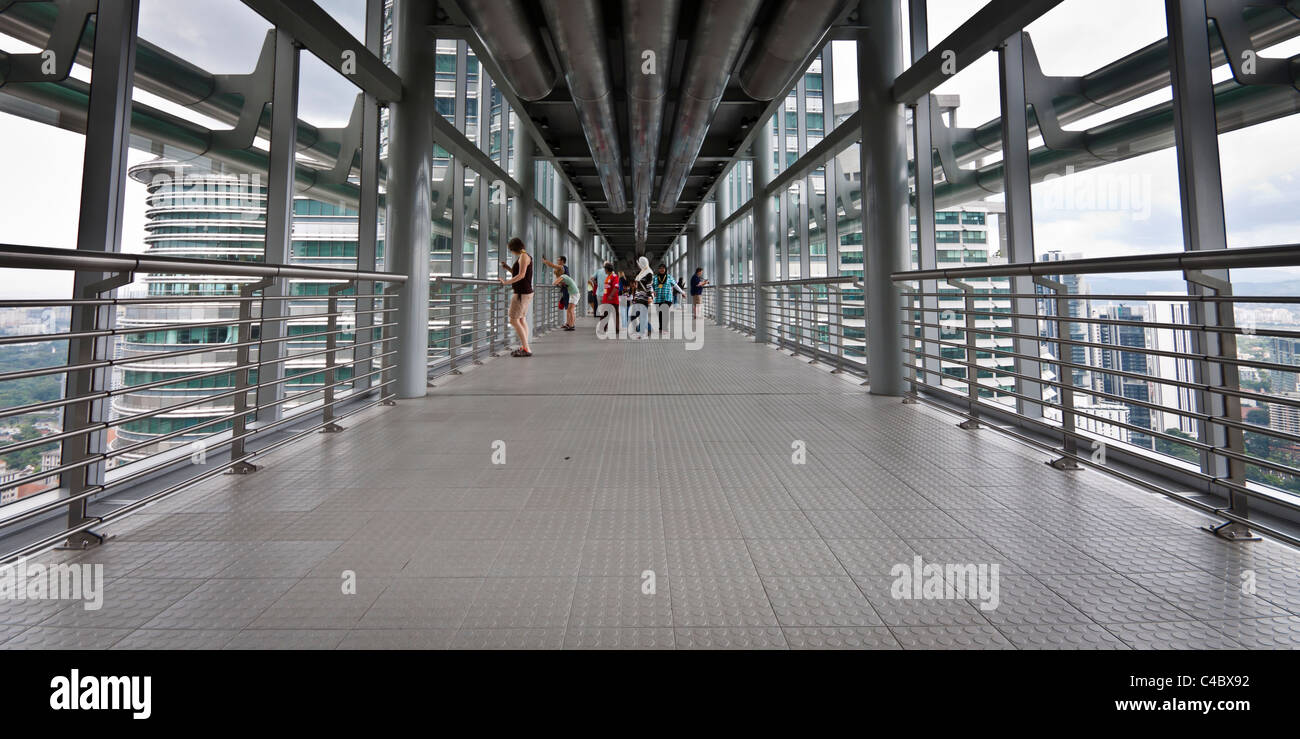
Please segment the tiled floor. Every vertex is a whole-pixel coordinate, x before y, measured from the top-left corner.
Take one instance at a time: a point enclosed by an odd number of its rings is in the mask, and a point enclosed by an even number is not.
[[[111,543],[77,558],[105,565],[105,604],[98,612],[69,602],[0,601],[0,646],[12,648],[1040,648],[1293,648],[1300,643],[1300,553],[1272,542],[1230,545],[1197,530],[1203,517],[1095,472],[1056,472],[1038,455],[989,431],[964,431],[939,412],[864,393],[857,383],[710,325],[697,352],[678,342],[598,342],[586,324],[578,333],[553,332],[536,342],[534,358],[498,358],[461,376],[440,380],[429,396],[377,412],[342,432],[278,450],[253,476],[221,478],[122,520]],[[985,610],[977,600],[895,598],[893,567],[923,563],[999,565],[998,606]]]

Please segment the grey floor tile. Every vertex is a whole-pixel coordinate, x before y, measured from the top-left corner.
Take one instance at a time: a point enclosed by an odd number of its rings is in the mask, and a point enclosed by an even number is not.
[[[1091,623],[998,623],[997,628],[1007,639],[1019,649],[1064,650],[1125,650],[1129,648],[1126,644],[1101,626]]]
[[[1240,649],[1244,646],[1210,624],[1196,621],[1172,621],[1168,622],[1112,623],[1102,624],[1113,634],[1135,649],[1185,650]]]
[[[894,650],[902,648],[889,629],[883,627],[855,627],[851,628],[831,627],[805,628],[783,628],[785,637],[791,649],[823,649],[830,650],[853,649]]]
[[[1014,645],[994,627],[986,625],[909,626],[901,627],[891,626],[890,630],[904,649],[982,650],[987,649],[1015,649]]]
[[[691,576],[718,577],[757,577],[757,572],[744,539],[735,538],[731,539],[669,539],[665,542],[670,576],[674,577]]]
[[[564,647],[565,628],[469,628],[457,631],[451,642],[450,649],[483,650],[559,649]]]
[[[478,578],[394,578],[355,624],[356,629],[457,629],[464,623],[471,606],[486,580]]]
[[[223,649],[232,650],[333,650],[340,644],[348,632],[344,630],[329,630],[281,629],[279,630],[246,630],[240,632],[224,645]]]
[[[818,538],[810,539],[755,539],[745,542],[757,571],[762,576],[794,577],[843,576],[848,574],[826,542]]]
[[[577,580],[568,621],[569,629],[673,627],[672,594],[669,578],[663,577],[645,578],[639,577],[582,577]]]
[[[233,630],[193,630],[163,629],[136,629],[112,645],[113,650],[211,650],[220,649],[240,632]]]
[[[820,535],[806,515],[798,510],[740,510],[735,514],[742,536],[747,539],[820,539]]]
[[[678,510],[663,510],[662,515],[666,539],[742,539],[742,534],[739,525],[730,511],[723,511],[703,509],[682,509]]]
[[[399,577],[437,578],[442,577],[480,577],[489,575],[507,543],[502,540],[488,539],[476,541],[450,540],[427,540],[416,545],[402,569],[395,574]]]
[[[1040,575],[1037,579],[1074,607],[1099,623],[1105,624],[1174,621],[1191,620],[1191,616],[1174,605],[1131,580],[1117,574],[1095,575]]]
[[[358,577],[354,579],[332,578],[305,578],[297,582],[248,625],[247,629],[304,630],[327,630],[348,629],[355,626],[389,586],[390,578]]]
[[[763,576],[761,580],[778,620],[783,627],[855,627],[882,626],[883,622],[852,579],[848,576],[832,577],[789,577]]]
[[[348,632],[338,645],[337,649],[366,650],[399,650],[403,651],[424,650],[441,650],[449,648],[456,633],[455,629],[355,629]]]
[[[779,626],[778,621],[760,579],[755,575],[751,577],[696,577],[692,576],[674,577],[672,606],[674,625],[682,627]]]
[[[103,586],[102,602],[96,610],[88,608],[92,603],[75,601],[44,621],[42,625],[75,628],[138,628],[204,583],[201,579],[161,579],[128,577],[107,581]]]
[[[612,577],[641,576],[648,571],[657,575],[666,575],[669,571],[666,542],[661,539],[632,539],[610,540],[587,540],[583,545],[578,575],[586,577]]]
[[[670,627],[649,628],[587,627],[571,627],[566,632],[564,642],[565,649],[583,649],[604,650],[627,649],[643,650],[656,649],[671,649],[675,647],[674,630]]]
[[[1300,616],[1229,620],[1210,620],[1205,623],[1248,649],[1300,649]]]
[[[35,626],[27,629],[0,644],[0,649],[49,650],[98,650],[109,649],[133,631],[127,628],[97,628],[73,627]]]
[[[523,578],[486,578],[478,590],[462,624],[462,629],[477,629],[562,628],[567,625],[577,582],[576,578],[556,577],[527,577]]]
[[[267,579],[216,579],[207,581],[142,625],[146,629],[224,630],[229,629],[241,629],[251,623],[295,584],[296,580],[291,578]]]
[[[736,650],[783,649],[790,648],[780,627],[679,627],[675,629],[675,641],[677,649]]]

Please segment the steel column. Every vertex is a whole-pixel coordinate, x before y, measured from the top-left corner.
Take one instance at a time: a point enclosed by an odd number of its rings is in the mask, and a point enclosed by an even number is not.
[[[125,193],[139,9],[138,0],[100,0],[96,21],[93,70],[87,112],[77,240],[78,252],[118,252],[121,247]],[[73,298],[97,298],[130,280],[130,275],[77,271],[73,281]],[[66,439],[61,446],[61,465],[67,465],[107,451],[106,432],[101,429]],[[108,402],[97,400],[72,404],[63,413],[63,431],[74,431],[102,424],[109,415]],[[113,327],[116,310],[110,306],[80,305],[71,308],[70,330],[78,333]],[[71,371],[66,376],[65,397],[83,397],[111,386],[110,369]],[[100,462],[61,474],[61,483],[71,497],[103,483],[104,465]],[[89,363],[112,351],[108,339],[83,339],[68,342],[68,366]],[[78,527],[88,522],[86,498],[68,504],[68,528]],[[68,537],[66,547],[85,547],[101,543],[103,538],[88,529]]]
[[[1166,0],[1175,136],[1185,251],[1224,250],[1227,244],[1206,5],[1205,0]],[[1197,421],[1199,439],[1217,449],[1245,453],[1242,429],[1212,422]],[[1185,273],[1189,296],[1232,294],[1228,270],[1217,269]],[[1241,460],[1203,450],[1201,457],[1202,473],[1240,485],[1245,485],[1245,465]],[[1239,379],[1235,364],[1201,361],[1193,364],[1193,380],[1214,387],[1237,388]],[[1237,359],[1236,340],[1234,333],[1192,332],[1193,353]],[[1240,399],[1202,390],[1197,395],[1198,407],[1213,418],[1241,423]],[[1192,325],[1232,326],[1233,311],[1192,299],[1189,303]],[[1211,529],[1219,536],[1233,540],[1254,538],[1246,525],[1230,522]],[[1248,518],[1248,497],[1228,489],[1228,511],[1237,516]]]
[[[756,342],[763,343],[767,342],[768,322],[768,293],[763,286],[773,279],[774,242],[771,198],[766,195],[767,186],[773,175],[773,153],[772,138],[769,125],[760,125],[760,131],[753,143],[754,166],[753,170],[754,214],[753,262],[754,266],[753,289],[755,312],[754,325]]]
[[[928,174],[916,177],[916,223],[918,268],[923,269],[935,269],[937,261],[933,169],[934,163],[931,111],[928,94],[912,107],[913,121],[915,172]],[[913,63],[919,61],[928,51],[927,0],[909,0],[909,16],[911,28],[911,50]],[[932,295],[920,298],[924,322],[940,323],[939,299]],[[926,326],[922,331],[922,347],[938,345],[939,329]],[[937,378],[941,373],[940,361],[923,356],[920,361],[924,373],[931,373]],[[938,293],[938,286],[935,280],[918,281],[918,287],[922,293]]]
[[[434,135],[433,118],[437,117],[432,76],[435,68],[434,42],[428,29],[433,20],[431,4],[422,0],[394,0],[393,20],[392,63],[403,83],[404,99],[390,106],[390,148],[386,250],[391,271],[407,275],[408,279],[400,291],[397,306],[397,396],[404,398],[422,397],[427,391],[429,292],[429,266],[432,237],[432,166]]]
[[[264,262],[287,264],[291,253],[295,170],[296,165],[299,69],[299,48],[287,30],[276,29],[273,95],[265,229]],[[259,378],[256,426],[278,421],[283,415],[284,382],[274,382],[285,377],[286,342],[274,341],[286,335],[284,323],[278,319],[287,314],[289,308],[285,300],[267,300],[262,302],[262,342],[258,348]],[[265,288],[264,297],[275,298],[287,295],[289,280],[279,280]]]
[[[379,164],[379,127],[380,105],[374,94],[366,93],[363,100],[360,188],[359,186],[357,269],[361,271],[375,271],[377,263]],[[354,302],[356,317],[354,344],[366,344],[354,348],[351,375],[355,378],[366,375],[363,379],[354,379],[354,393],[360,393],[375,384],[375,378],[369,376],[374,348],[368,342],[380,339],[379,333],[372,326],[385,322],[385,315],[364,312],[382,306],[382,300],[358,297]],[[378,57],[382,51],[384,0],[366,0],[366,48]],[[357,295],[374,294],[380,283],[361,281],[357,283]]]
[[[1024,263],[1036,261],[1034,245],[1023,44],[1025,34],[1018,32],[1007,39],[999,51],[1001,111],[1003,136],[1002,140],[1005,206],[1007,222],[1008,260],[1013,263]],[[1035,419],[1043,417],[1043,406],[1024,398],[1042,398],[1042,385],[1024,378],[1041,376],[1040,363],[1027,360],[1023,356],[1039,356],[1038,341],[1025,338],[1014,338],[1013,345],[1019,356],[1014,359],[1016,392],[1023,396],[1015,399],[1019,414]],[[1031,297],[1013,298],[1014,311],[1023,317],[1012,318],[1013,331],[1024,336],[1037,335],[1037,320],[1025,317],[1036,314],[1037,300]],[[1019,295],[1032,295],[1036,289],[1030,276],[1018,276],[1010,279],[1012,293]]]
[[[900,3],[860,0],[859,21],[865,27],[858,31],[858,73],[862,134],[861,159],[864,250],[864,281],[867,322],[867,363],[872,394],[897,395],[903,394],[902,369],[904,343],[897,326],[901,305],[898,291],[889,274],[906,269],[910,261],[910,240],[908,236],[908,186],[904,106],[894,101],[891,87],[903,68],[902,20]]]

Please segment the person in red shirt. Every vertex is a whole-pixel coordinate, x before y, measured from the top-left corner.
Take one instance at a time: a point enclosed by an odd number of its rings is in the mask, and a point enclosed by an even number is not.
[[[610,307],[600,309],[605,312],[613,324],[615,336],[619,336],[620,324],[619,306],[620,288],[620,279],[614,272],[614,268],[611,263],[607,262],[603,265],[606,275],[604,282],[604,290],[601,297],[601,305]]]

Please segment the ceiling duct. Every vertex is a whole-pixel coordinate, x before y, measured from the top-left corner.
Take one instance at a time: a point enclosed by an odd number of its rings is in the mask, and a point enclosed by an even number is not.
[[[623,0],[623,21],[631,167],[632,171],[632,203],[637,249],[643,249],[647,237],[656,164],[663,123],[668,77],[671,68],[680,8],[680,0]]]
[[[698,17],[689,50],[689,57],[679,97],[676,122],[672,134],[660,192],[659,208],[662,213],[671,213],[675,208],[724,92],[732,70],[761,2],[757,0],[716,0],[699,4]]]
[[[600,2],[596,0],[543,0],[542,6],[558,56],[564,67],[565,77],[586,139],[605,193],[608,209],[616,214],[624,212],[627,206],[621,166],[622,156],[619,143],[619,133],[613,109],[613,87]]]
[[[746,94],[758,100],[770,101],[786,93],[804,70],[804,63],[808,55],[822,46],[831,26],[847,6],[846,0],[782,0],[773,19],[762,28],[751,50],[737,71],[739,84]]]
[[[556,70],[547,53],[538,28],[529,19],[521,0],[461,0],[460,7],[485,49],[497,64],[516,94],[524,100],[533,101],[546,97],[554,88],[557,78]]]

